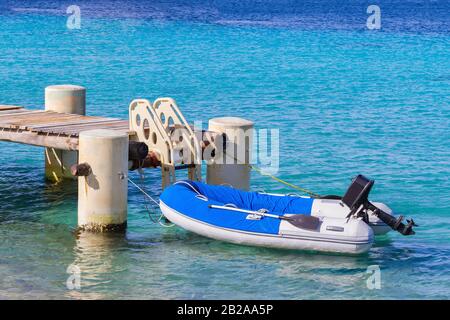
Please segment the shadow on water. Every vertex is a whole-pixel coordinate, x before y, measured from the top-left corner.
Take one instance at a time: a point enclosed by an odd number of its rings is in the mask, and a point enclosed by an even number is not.
[[[72,212],[77,200],[77,181],[66,180],[56,183],[48,181],[44,178],[44,173],[42,169],[38,170],[31,168],[9,164],[4,170],[4,174],[0,179],[0,223],[13,220],[32,221],[36,222],[42,219],[49,222],[53,222],[51,216],[54,215],[54,223],[66,223],[74,218],[64,218],[65,213]]]

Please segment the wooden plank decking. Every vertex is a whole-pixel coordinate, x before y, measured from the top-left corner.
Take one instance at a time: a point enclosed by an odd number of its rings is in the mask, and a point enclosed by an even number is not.
[[[66,114],[49,111],[39,110],[30,110],[17,106],[0,105],[0,140],[53,148],[65,150],[78,150],[78,136],[81,131],[96,129],[107,129],[125,132],[131,135],[134,133],[129,130],[129,124],[128,120],[101,117],[74,115],[76,114]]]

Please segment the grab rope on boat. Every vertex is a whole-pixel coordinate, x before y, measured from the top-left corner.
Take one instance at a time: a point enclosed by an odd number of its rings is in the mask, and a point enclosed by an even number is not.
[[[173,224],[166,224],[162,222],[164,215],[161,213],[159,217],[156,220],[152,215],[152,211],[148,208],[147,203],[147,201],[144,201],[144,205],[148,213],[148,215],[150,219],[153,223],[157,223],[164,227],[172,227],[175,225]],[[135,187],[143,194],[144,198],[151,200],[155,205],[159,207],[159,202],[152,197],[145,191],[143,187],[141,187],[129,178],[128,177],[128,181]],[[144,176],[141,171],[140,174],[140,178],[143,184],[144,180]]]

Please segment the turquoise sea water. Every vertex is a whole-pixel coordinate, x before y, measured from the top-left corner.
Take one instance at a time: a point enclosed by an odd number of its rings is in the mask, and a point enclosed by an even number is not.
[[[87,86],[88,114],[126,118],[130,100],[140,97],[152,99],[162,96],[175,97],[187,119],[192,121],[227,115],[240,116],[255,121],[258,128],[276,128],[280,130],[280,177],[323,194],[342,194],[354,175],[362,173],[377,180],[371,199],[388,203],[395,211],[414,217],[420,227],[412,238],[393,233],[378,238],[368,254],[358,257],[304,253],[238,246],[211,240],[174,228],[163,228],[150,222],[140,194],[129,186],[129,225],[126,235],[75,234],[77,193],[75,184],[70,182],[54,185],[43,180],[43,149],[0,142],[0,299],[27,298],[184,298],[337,299],[448,298],[450,294],[450,72],[450,38],[447,1],[385,1],[381,31],[370,31],[365,28],[367,2],[359,1],[348,8],[337,1],[322,7],[285,1],[264,6],[259,2],[254,6],[193,2],[135,2],[79,1],[82,12],[82,29],[67,30],[65,9],[68,1],[7,1],[0,3],[0,104],[16,104],[42,110],[44,87],[51,84],[71,83]],[[252,179],[252,188],[281,192],[293,191],[254,172]],[[367,267],[371,265],[380,265],[382,285],[380,290],[367,290]],[[66,289],[67,267],[75,263],[81,270],[81,290]],[[160,191],[159,170],[147,170],[146,189],[157,198]]]

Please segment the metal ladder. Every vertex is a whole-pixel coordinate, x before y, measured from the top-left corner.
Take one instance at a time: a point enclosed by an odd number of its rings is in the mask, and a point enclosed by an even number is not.
[[[188,178],[191,180],[201,181],[201,154],[202,150],[199,140],[179,109],[175,101],[171,98],[159,98],[152,104],[149,100],[143,99],[137,99],[132,101],[129,107],[129,120],[130,130],[136,132],[136,136],[138,141],[146,143],[150,152],[156,153],[159,157],[161,162],[162,184],[163,189],[177,181],[175,171],[179,169],[188,169]]]

